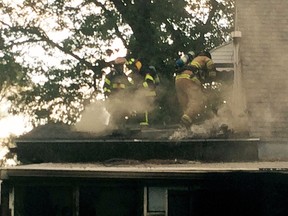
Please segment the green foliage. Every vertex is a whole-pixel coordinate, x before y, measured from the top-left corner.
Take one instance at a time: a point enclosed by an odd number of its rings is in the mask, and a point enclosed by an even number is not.
[[[77,1],[67,0],[42,1],[34,0],[27,0],[22,3],[17,4],[12,1],[1,2],[0,17],[0,49],[0,81],[1,95],[9,98],[14,104],[10,112],[17,113],[22,112],[30,115],[36,125],[41,119],[46,121],[61,121],[72,123],[78,119],[85,105],[95,97],[95,78],[101,75],[101,67],[96,63],[105,58],[105,51],[112,43],[114,38],[119,38],[134,58],[145,57],[156,67],[160,74],[163,86],[159,103],[160,110],[159,119],[167,119],[177,113],[173,80],[174,64],[179,51],[200,50],[213,48],[227,41],[233,25],[233,19],[234,1],[209,0],[205,1],[195,0],[158,0],[154,1],[146,0],[111,0],[107,1],[93,0],[81,0]],[[13,86],[16,90],[7,94],[7,86]],[[35,81],[35,76],[39,78]]]

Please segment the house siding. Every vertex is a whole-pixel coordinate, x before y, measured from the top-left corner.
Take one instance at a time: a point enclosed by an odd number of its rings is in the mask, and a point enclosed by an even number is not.
[[[211,54],[214,62],[221,63],[233,63],[233,43],[231,42],[229,42],[225,44],[215,48],[210,51]]]
[[[277,0],[273,1],[267,0],[236,0],[236,7],[237,12],[236,21],[236,30],[241,31],[242,35],[240,42],[240,56],[242,68],[243,86],[245,90],[247,105],[247,112],[249,116],[249,127],[251,136],[256,136],[266,140],[284,139],[288,138],[288,73],[286,67],[288,44],[288,0]]]
[[[219,71],[233,71],[234,54],[233,51],[233,43],[231,42],[229,42],[210,51],[214,63],[216,64],[218,72]]]

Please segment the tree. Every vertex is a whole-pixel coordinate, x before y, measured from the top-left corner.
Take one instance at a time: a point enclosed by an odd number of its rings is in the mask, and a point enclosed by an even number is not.
[[[38,0],[25,0],[21,2],[10,0],[4,0],[0,5],[0,26],[1,30],[0,41],[0,58],[1,94],[14,103],[10,112],[27,114],[35,124],[51,122],[63,122],[71,124],[77,121],[86,105],[95,97],[97,78],[101,77],[101,70],[105,56],[105,50],[110,47],[115,39],[119,38],[133,57],[146,57],[159,71],[163,84],[170,85],[161,96],[160,103],[166,115],[171,115],[172,111],[167,103],[171,102],[175,104],[172,88],[173,80],[174,63],[179,51],[210,49],[226,41],[233,25],[233,10],[234,2],[230,0],[113,0],[106,1],[100,0],[56,0],[52,1]]]

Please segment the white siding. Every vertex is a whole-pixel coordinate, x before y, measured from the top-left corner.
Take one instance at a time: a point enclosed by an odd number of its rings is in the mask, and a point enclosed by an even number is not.
[[[229,42],[225,44],[215,48],[210,51],[213,60],[216,65],[216,66],[220,64],[229,64],[229,67],[225,66],[226,67],[217,67],[217,70],[221,70],[220,71],[224,70],[229,71],[233,70],[233,63],[234,59],[233,50],[233,42]]]

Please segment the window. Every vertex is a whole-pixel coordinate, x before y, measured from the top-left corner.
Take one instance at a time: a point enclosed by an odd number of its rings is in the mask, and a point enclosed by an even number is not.
[[[166,206],[166,188],[156,187],[149,187],[148,190],[148,211],[151,212],[165,212]]]

